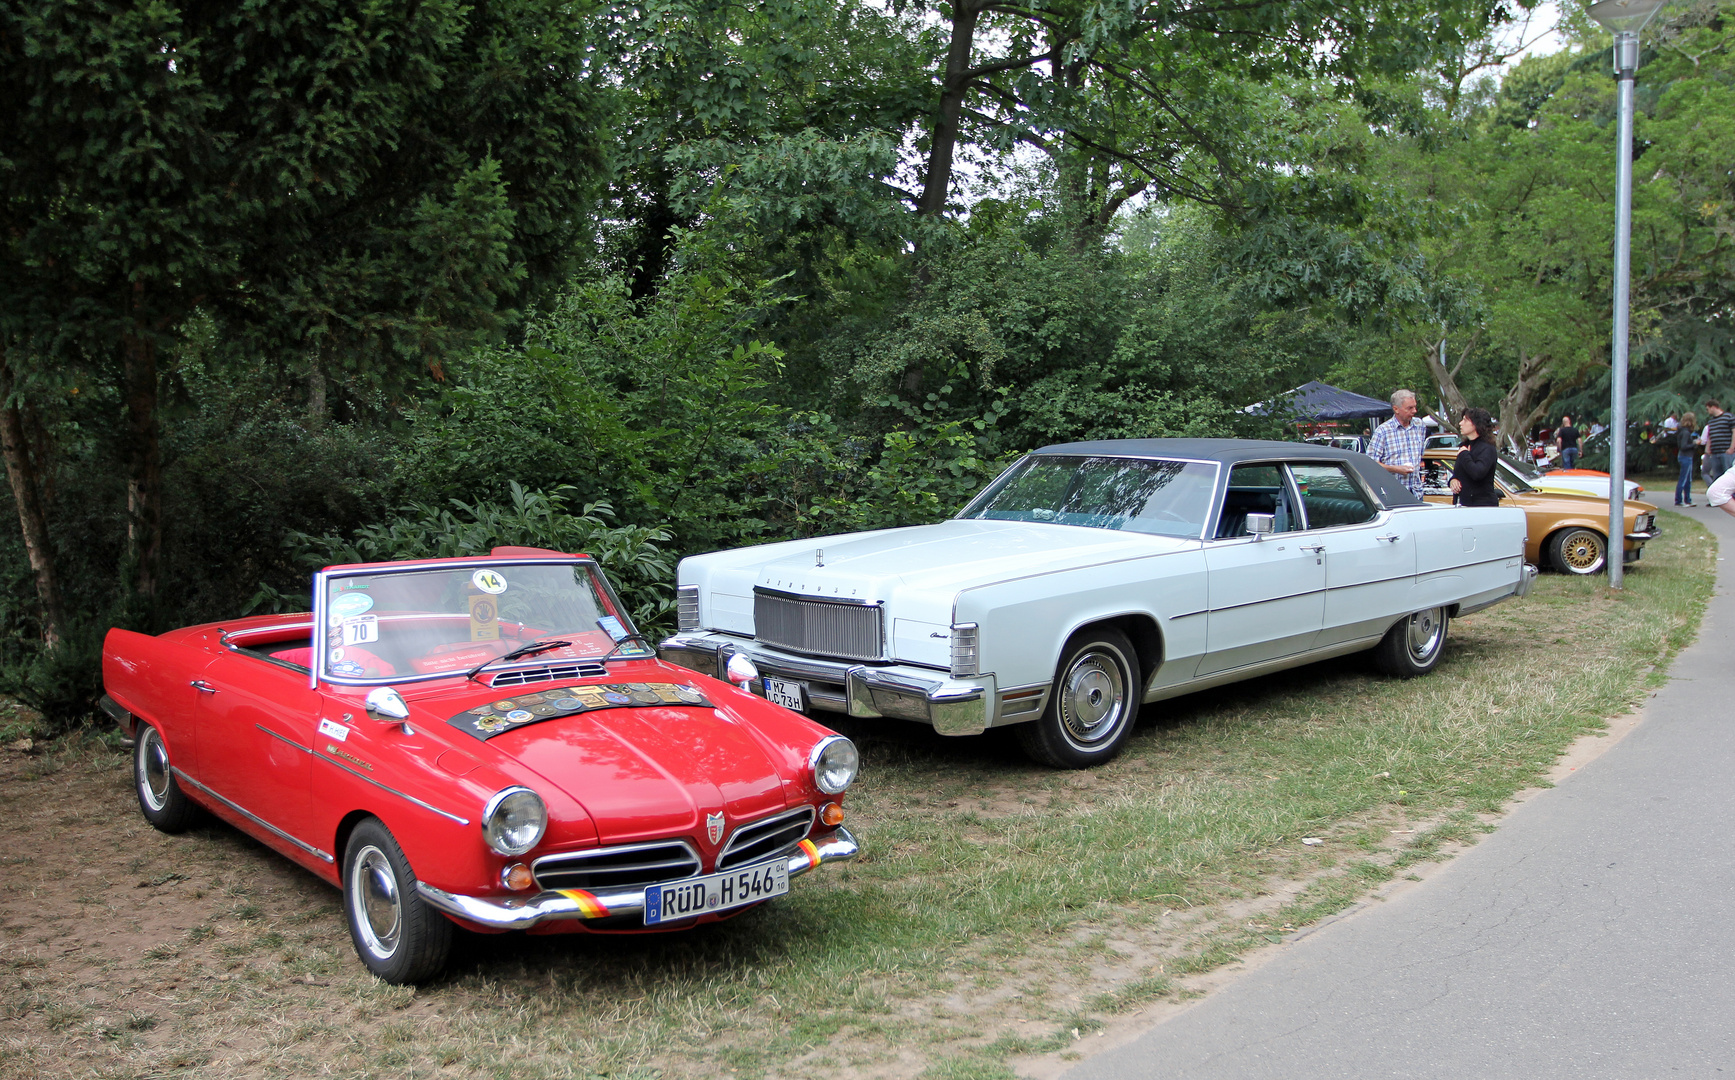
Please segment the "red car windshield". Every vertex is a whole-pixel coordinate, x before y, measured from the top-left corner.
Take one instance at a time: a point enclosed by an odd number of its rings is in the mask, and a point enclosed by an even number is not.
[[[638,637],[625,613],[619,610],[592,565],[564,563],[491,564],[324,574],[326,639],[323,673],[335,682],[460,674],[523,649],[525,663],[603,657],[612,652],[628,656],[655,655],[651,646]]]

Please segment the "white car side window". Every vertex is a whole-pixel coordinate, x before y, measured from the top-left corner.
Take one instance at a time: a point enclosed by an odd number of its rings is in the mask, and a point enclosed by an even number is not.
[[[1319,529],[1358,524],[1371,520],[1378,512],[1341,465],[1322,463],[1296,464],[1289,467],[1305,511],[1307,529]]]
[[[1268,514],[1273,516],[1273,531],[1279,533],[1300,528],[1299,515],[1293,507],[1289,484],[1280,466],[1272,464],[1241,464],[1232,469],[1215,536],[1220,539],[1247,535],[1246,519],[1248,514]]]

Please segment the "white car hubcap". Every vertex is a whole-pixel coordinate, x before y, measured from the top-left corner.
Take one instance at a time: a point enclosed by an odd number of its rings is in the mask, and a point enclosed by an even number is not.
[[[1059,712],[1067,734],[1077,744],[1089,744],[1101,741],[1115,731],[1124,708],[1124,685],[1119,666],[1112,657],[1093,649],[1080,655],[1068,671],[1062,685]]]

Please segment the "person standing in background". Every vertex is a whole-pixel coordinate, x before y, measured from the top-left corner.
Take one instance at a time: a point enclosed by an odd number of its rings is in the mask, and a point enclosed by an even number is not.
[[[1717,478],[1708,484],[1707,493],[1707,504],[1735,517],[1735,467],[1731,467]]]
[[[1691,489],[1695,451],[1698,444],[1697,419],[1694,413],[1689,412],[1681,417],[1675,435],[1675,446],[1680,470],[1675,493],[1675,506],[1692,506]]]
[[[1735,417],[1724,410],[1718,401],[1710,400],[1705,405],[1709,418],[1705,426],[1704,437],[1704,460],[1701,474],[1709,482],[1721,477],[1735,461],[1735,455],[1731,455],[1731,445],[1735,440]]]
[[[1497,453],[1492,435],[1493,423],[1488,411],[1478,408],[1468,408],[1463,414],[1459,426],[1463,441],[1458,451],[1454,470],[1449,485],[1459,506],[1498,507],[1500,494],[1493,481],[1496,467]]]
[[[1400,389],[1391,394],[1393,417],[1379,426],[1375,431],[1367,452],[1382,468],[1398,476],[1405,487],[1420,499],[1423,492],[1421,465],[1427,432],[1423,424],[1413,421],[1417,411],[1417,399],[1412,391]]]
[[[1572,417],[1563,416],[1555,435],[1555,442],[1564,469],[1576,469],[1579,454],[1580,433],[1572,424]]]

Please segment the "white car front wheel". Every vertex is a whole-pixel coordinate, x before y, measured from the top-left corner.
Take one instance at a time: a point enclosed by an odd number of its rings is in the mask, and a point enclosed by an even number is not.
[[[1016,728],[1022,748],[1032,759],[1055,768],[1087,768],[1107,762],[1119,754],[1135,725],[1142,688],[1137,657],[1126,637],[1115,629],[1104,627],[1081,631],[1068,642],[1059,664],[1047,707],[1040,719]]]

